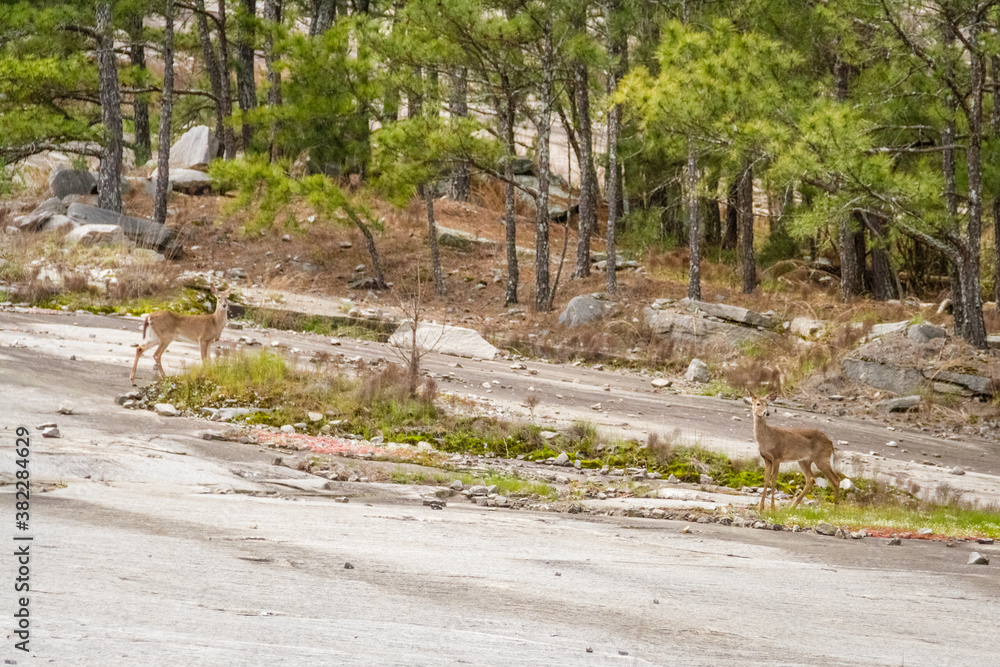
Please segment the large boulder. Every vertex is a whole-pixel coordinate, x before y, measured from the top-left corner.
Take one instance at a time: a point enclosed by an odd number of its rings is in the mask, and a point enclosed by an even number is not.
[[[706,384],[711,381],[711,375],[707,365],[701,360],[696,358],[691,360],[688,368],[685,374],[685,379],[691,383]]]
[[[66,214],[67,206],[57,197],[52,197],[43,202],[28,214],[24,216],[18,221],[17,225],[22,232],[36,232],[42,230],[46,224],[53,216]]]
[[[196,195],[211,194],[213,181],[211,177],[203,172],[192,169],[176,168],[170,168],[168,178],[168,191],[178,192],[190,195]],[[151,180],[152,190],[154,194],[158,175],[154,173]]]
[[[128,216],[85,204],[74,203],[69,206],[67,213],[68,217],[83,225],[103,224],[108,225],[116,225],[121,228],[125,236],[140,246],[154,249],[170,258],[177,258],[182,253],[182,245],[180,239],[174,230],[145,219]]]
[[[492,359],[501,352],[484,339],[478,332],[466,328],[420,322],[416,329],[416,347],[422,352],[433,352],[477,359]],[[405,350],[408,355],[414,345],[412,321],[404,321],[397,329],[388,341],[390,345]]]
[[[171,148],[169,156],[169,164],[170,168],[187,169],[205,169],[218,152],[218,142],[211,129],[203,125],[192,128],[183,134]]]
[[[50,172],[48,180],[50,189],[54,197],[61,198],[74,194],[88,195],[98,193],[98,182],[93,172],[81,171],[65,168],[57,168]]]
[[[844,374],[853,381],[879,389],[889,391],[901,395],[908,395],[916,393],[919,389],[927,384],[920,370],[916,368],[906,368],[887,363],[861,359],[846,359],[842,363]]]
[[[565,309],[559,316],[558,323],[571,328],[587,324],[603,318],[613,309],[614,304],[606,300],[593,295],[579,295],[570,300]]]
[[[680,313],[674,310],[655,310],[647,307],[643,312],[646,323],[659,335],[683,343],[707,343],[715,341],[732,345],[737,345],[749,342],[759,342],[777,337],[775,333],[768,331],[761,331],[757,329]]]
[[[690,312],[700,312],[706,315],[745,325],[770,329],[775,326],[775,322],[771,318],[745,308],[726,304],[705,302],[686,298],[681,300],[679,304]]]

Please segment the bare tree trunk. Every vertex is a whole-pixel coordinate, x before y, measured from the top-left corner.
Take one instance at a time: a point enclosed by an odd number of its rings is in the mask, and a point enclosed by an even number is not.
[[[851,217],[840,222],[839,229],[840,279],[841,299],[846,302],[859,294],[860,272],[859,259],[857,251],[856,234],[853,225],[862,219],[862,211],[854,211]]]
[[[593,153],[593,136],[589,89],[589,69],[584,61],[580,60],[573,64],[574,88],[574,103],[576,111],[579,146],[580,182],[577,255],[574,276],[580,278],[590,276],[591,264],[591,238],[597,226],[597,179]],[[586,12],[585,7],[575,18],[576,23],[575,28],[582,33],[586,33]]]
[[[310,38],[325,33],[332,25],[336,17],[336,12],[337,6],[336,0],[313,0],[312,5],[312,15],[310,23]]]
[[[726,250],[730,250],[736,247],[738,240],[738,232],[739,228],[738,221],[739,217],[738,213],[739,185],[739,176],[733,178],[729,184],[726,202],[727,206],[726,217],[726,227],[721,244],[722,249]]]
[[[265,39],[265,61],[268,73],[269,88],[268,93],[268,105],[275,109],[281,106],[282,102],[281,87],[281,72],[275,65],[274,40],[274,29],[282,24],[282,0],[265,0],[264,18],[269,24]],[[270,134],[268,144],[268,152],[271,162],[275,161],[279,156],[276,142],[277,134],[281,128],[276,120],[270,129]]]
[[[516,102],[507,77],[501,76],[503,99],[496,102],[500,124],[501,136],[506,153],[504,161],[504,220],[506,232],[506,256],[508,273],[505,295],[505,305],[512,305],[518,303],[517,293],[519,278],[519,273],[516,243],[516,219],[513,162],[515,155],[515,140],[514,131]]]
[[[740,240],[740,263],[742,268],[743,284],[743,293],[748,294],[753,292],[757,285],[754,243],[753,188],[753,166],[747,162],[740,176],[738,192],[738,217]]]
[[[215,133],[218,140],[219,153],[216,157],[223,157],[225,149],[225,116],[223,112],[223,93],[219,59],[212,44],[211,37],[205,6],[205,0],[196,0],[195,14],[201,48],[215,101],[216,128]]]
[[[243,113],[242,126],[242,140],[244,152],[249,153],[252,149],[254,128],[247,118],[248,113],[257,107],[257,96],[254,72],[255,48],[255,31],[252,25],[252,21],[256,15],[256,0],[242,0],[246,16],[240,22],[237,33],[238,47],[237,82],[237,92],[239,104]]]
[[[540,312],[546,311],[551,301],[550,294],[549,203],[550,157],[550,143],[555,65],[554,61],[551,17],[547,17],[543,30],[544,34],[543,79],[540,102],[542,107],[539,115],[537,144],[538,162],[538,195],[536,199],[536,286],[535,311]]]
[[[384,272],[373,236],[368,226],[351,206],[343,204],[342,208],[348,217],[359,229],[362,233],[365,239],[365,243],[371,259],[376,282],[376,289],[386,289],[387,287]]]
[[[223,115],[227,122],[232,116],[232,91],[230,70],[229,49],[227,30],[226,3],[221,0],[218,4],[219,20],[220,72],[222,91],[221,103],[223,107]],[[234,159],[236,155],[236,143],[234,129],[226,122],[222,140],[226,159]]]
[[[957,230],[959,226],[955,152],[954,148],[956,137],[954,115],[958,106],[952,94],[945,91],[945,106],[948,112],[948,118],[942,131],[942,166],[945,184],[945,199],[951,219],[951,226]],[[950,291],[953,308],[954,335],[964,338],[966,326],[965,319],[966,311],[963,301],[963,284],[960,268],[954,261],[948,260]],[[950,27],[946,25],[942,27],[944,44],[949,47],[954,43],[954,36]]]
[[[718,191],[718,178],[714,177],[709,183],[709,190],[710,196],[702,198],[701,203],[705,212],[705,242],[707,246],[716,246],[720,243],[721,237],[721,216],[719,203],[715,196]]]
[[[450,114],[455,117],[468,117],[467,71],[466,67],[458,67],[453,70],[451,77],[452,85],[450,105]],[[451,197],[452,201],[468,201],[471,193],[471,177],[468,161],[460,160],[457,164],[452,180]]]
[[[158,144],[158,165],[153,220],[160,225],[165,224],[167,212],[167,199],[169,180],[169,150],[171,134],[174,76],[174,0],[166,0],[164,11],[164,41],[163,58],[164,74],[161,103],[161,111]]]
[[[418,189],[418,194],[422,197],[425,202],[428,226],[428,235],[431,257],[432,269],[436,292],[439,296],[443,296],[446,292],[440,258],[436,221],[435,220],[433,193],[430,187],[426,185],[421,185]]]
[[[689,137],[688,142],[687,177],[687,194],[689,233],[689,275],[688,298],[695,300],[701,300],[700,270],[700,240],[699,217],[699,200],[697,190],[698,180],[696,147],[693,138]]]
[[[151,159],[151,142],[148,98],[146,94],[133,94],[134,152],[136,165],[143,165]],[[146,70],[145,49],[145,41],[143,31],[143,12],[135,12],[128,17],[128,31],[130,38],[130,59],[132,66],[141,70]]]
[[[873,241],[871,253],[872,259],[872,290],[874,301],[886,301],[897,297],[895,280],[894,280],[887,240],[884,229],[885,220],[881,215],[872,211],[868,211],[863,214]]]
[[[997,309],[1000,309],[1000,187],[993,192],[992,209],[992,214],[994,226],[994,274],[993,299]],[[1000,138],[1000,56],[994,54],[991,58],[992,80],[993,87],[992,98],[993,104],[990,124],[993,140]]]
[[[982,164],[981,151],[982,141],[983,101],[985,85],[984,76],[984,56],[978,50],[970,49],[970,98],[968,123],[969,129],[969,143],[967,151],[968,195],[967,255],[964,259],[965,269],[962,279],[963,293],[963,305],[965,309],[965,339],[970,345],[982,349],[987,349],[986,330],[982,309],[982,295],[980,274],[983,196],[982,198]],[[979,25],[975,25],[971,31],[970,40],[973,46],[978,46]]]
[[[123,152],[123,134],[121,110],[121,96],[115,57],[112,18],[112,2],[102,1],[96,5],[96,25],[98,38],[99,93],[101,104],[102,119],[106,135],[100,165],[98,179],[98,206],[104,209],[120,213],[122,209],[121,179]]]
[[[606,290],[609,296],[614,296],[617,292],[617,284],[616,229],[618,224],[619,180],[619,168],[617,152],[621,118],[621,110],[619,104],[612,104],[608,114],[608,167],[606,197],[608,205],[608,215],[606,249]],[[605,8],[609,35],[609,54],[612,60],[608,86],[609,96],[616,91],[623,71],[623,61],[625,57],[625,37],[614,23],[613,19],[616,12],[620,9],[618,0],[610,0]]]

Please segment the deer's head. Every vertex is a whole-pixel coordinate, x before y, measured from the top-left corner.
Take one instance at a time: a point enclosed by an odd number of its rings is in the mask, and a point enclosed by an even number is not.
[[[765,398],[756,397],[748,393],[748,396],[743,400],[751,406],[752,415],[756,418],[759,417],[763,418],[770,415],[768,408],[769,403],[773,401],[776,397],[776,393],[773,392]]]
[[[233,289],[230,288],[220,292],[212,285],[211,291],[217,300],[216,311],[226,310],[228,305],[228,299]]]

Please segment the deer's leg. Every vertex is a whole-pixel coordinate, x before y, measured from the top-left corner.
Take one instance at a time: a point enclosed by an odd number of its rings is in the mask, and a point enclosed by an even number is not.
[[[833,468],[829,461],[824,460],[816,462],[817,466],[832,485],[834,485],[835,495],[835,505],[839,503],[839,491],[842,478]]]
[[[765,458],[764,463],[765,470],[764,475],[764,487],[759,506],[759,510],[764,512],[768,488],[770,484],[771,472],[772,464],[770,460],[766,459]]]
[[[159,342],[159,345],[153,356],[156,367],[162,377],[165,377],[165,373],[161,361],[161,357],[171,341],[167,341],[165,342]]]
[[[135,383],[135,377],[137,370],[137,365],[140,358],[144,353],[156,345],[160,341],[154,340],[138,345],[136,349],[136,353],[130,375],[130,382],[134,387]]]
[[[777,480],[780,470],[780,461],[775,461],[772,463],[771,480],[770,486],[771,488],[771,509],[775,510],[775,498],[776,494]]]
[[[210,344],[208,340],[201,340],[200,342],[201,359],[204,366],[207,360],[210,360],[210,353],[209,346]]]
[[[806,478],[806,482],[802,490],[794,500],[791,507],[793,508],[797,506],[813,486],[814,484],[815,477],[812,470],[812,462],[807,460],[808,461],[799,461],[799,464]]]

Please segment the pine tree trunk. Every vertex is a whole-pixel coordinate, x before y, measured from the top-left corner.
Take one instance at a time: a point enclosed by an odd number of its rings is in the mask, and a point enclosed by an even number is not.
[[[196,0],[195,14],[201,48],[215,101],[215,111],[216,123],[215,134],[218,140],[218,147],[219,153],[216,157],[223,157],[225,149],[225,116],[223,112],[223,93],[219,59],[212,44],[211,37],[205,6],[205,0]]]
[[[550,296],[549,202],[550,161],[550,140],[555,71],[551,17],[547,17],[543,30],[544,34],[543,79],[541,93],[537,143],[538,167],[538,195],[535,202],[536,212],[536,287],[535,309],[538,313],[547,310],[551,301]]]
[[[436,291],[439,296],[445,295],[446,291],[440,259],[437,229],[434,212],[434,206],[433,193],[431,189],[425,185],[418,187],[418,193],[425,201],[428,225],[428,235],[433,275]]]
[[[370,229],[353,208],[345,204],[342,208],[350,220],[356,225],[363,235],[365,239],[365,243],[371,259],[376,282],[376,289],[386,289],[387,287],[384,272],[373,236]]]
[[[466,67],[457,67],[452,71],[451,78],[452,86],[450,104],[450,115],[456,117],[468,117],[467,71]],[[451,195],[451,200],[465,202],[469,200],[471,192],[471,178],[469,165],[467,161],[461,159],[457,164],[452,180]]]
[[[751,164],[746,163],[740,176],[738,192],[738,220],[740,240],[740,262],[742,269],[743,293],[748,294],[753,292],[756,288],[757,283],[754,244],[753,187],[753,170]]]
[[[152,157],[148,97],[144,94],[133,94],[134,146],[135,165],[145,165]],[[136,12],[129,16],[128,32],[130,37],[130,61],[132,66],[140,70],[146,70],[145,45],[143,30],[143,13]]]
[[[689,233],[688,237],[690,258],[689,259],[689,275],[688,298],[695,300],[701,300],[700,272],[700,255],[699,200],[697,190],[698,180],[696,147],[693,138],[689,137],[688,142],[687,177],[687,194]]]
[[[619,165],[617,153],[621,118],[621,110],[619,104],[612,104],[608,114],[607,128],[608,136],[608,163],[606,196],[608,207],[608,218],[606,244],[606,291],[610,297],[617,294],[617,280],[616,233],[619,220]],[[624,46],[626,38],[614,21],[616,13],[620,10],[620,0],[609,0],[605,8],[606,12],[605,18],[609,33],[609,55],[612,60],[608,80],[608,88],[609,98],[616,91],[625,66],[624,61],[627,55]]]
[[[229,54],[229,46],[227,34],[227,25],[226,4],[223,0],[217,3],[219,15],[219,45],[220,73],[222,96],[220,102],[222,106],[223,117],[227,122],[232,116],[232,91]],[[224,126],[224,131],[222,138],[225,158],[230,160],[236,158],[236,141],[234,129],[226,122]]]
[[[841,299],[846,302],[857,296],[860,271],[858,260],[855,233],[853,226],[857,217],[862,214],[856,210],[851,217],[841,221],[839,227],[840,280]]]
[[[336,17],[336,0],[313,0],[312,5],[312,15],[310,23],[310,38],[325,33],[332,25]]]
[[[101,1],[96,4],[96,24],[98,39],[99,94],[101,105],[102,120],[106,135],[98,175],[98,207],[119,213],[122,212],[121,178],[123,153],[123,132],[121,110],[121,97],[114,46],[111,2]]]
[[[739,227],[738,222],[739,216],[738,212],[739,186],[739,177],[737,176],[730,181],[727,193],[726,206],[726,229],[722,239],[721,246],[723,250],[728,250],[735,249],[738,241],[738,233]]]
[[[968,196],[967,254],[964,258],[965,262],[963,281],[963,305],[965,309],[965,339],[971,346],[987,350],[986,330],[982,309],[982,296],[980,275],[983,196],[982,191],[982,159],[981,155],[983,128],[983,101],[985,85],[984,68],[984,55],[973,49],[970,54],[970,88],[968,125],[969,137],[967,152]],[[974,26],[969,38],[974,47],[978,43],[979,26]]]
[[[505,295],[505,305],[509,306],[518,303],[517,295],[519,276],[518,262],[516,246],[516,219],[513,163],[516,148],[514,130],[516,107],[516,99],[506,76],[501,76],[503,98],[497,105],[497,110],[500,121],[501,136],[506,153],[504,164],[504,220],[506,232],[506,254],[508,273]]]
[[[705,242],[707,246],[716,246],[720,243],[721,231],[721,216],[719,204],[715,196],[709,196],[703,198],[701,202],[705,215]],[[709,183],[709,193],[713,195],[718,192],[718,178],[716,177]]]
[[[171,141],[171,134],[174,76],[174,0],[166,0],[164,11],[164,38],[163,59],[164,73],[161,103],[161,110],[158,143],[158,166],[154,205],[153,221],[161,225],[165,224],[167,212],[167,200],[169,180],[169,148]]]
[[[254,75],[255,69],[255,32],[250,21],[256,16],[256,0],[242,0],[246,16],[240,22],[237,33],[238,47],[237,80],[237,92],[239,104],[243,113],[242,126],[242,141],[244,153],[249,153],[253,148],[253,141],[254,129],[247,117],[247,113],[257,108],[257,99],[256,84]]]
[[[281,72],[275,65],[274,40],[273,31],[276,26],[280,26],[282,19],[282,0],[265,0],[264,19],[273,25],[269,26],[265,41],[265,62],[268,74],[269,87],[268,92],[268,105],[275,109],[281,106],[282,102],[281,85]],[[279,152],[276,142],[277,134],[280,129],[278,122],[274,121],[270,130],[268,145],[268,155],[272,162],[279,158]]]
[[[996,309],[1000,310],[1000,187],[994,184],[992,207],[992,214],[994,226],[994,250],[993,299]],[[1000,55],[993,55],[991,59],[992,82],[993,86],[992,99],[993,103],[990,126],[993,140],[1000,139]]]
[[[574,277],[586,277],[590,275],[591,265],[591,238],[597,226],[597,179],[593,153],[593,136],[589,89],[589,70],[585,63],[574,64],[575,102],[578,120],[580,179],[577,256]]]
[[[875,212],[869,211],[864,214],[866,223],[872,237],[872,290],[874,301],[886,301],[897,297],[895,280],[894,280],[887,240],[884,230],[884,218]]]

